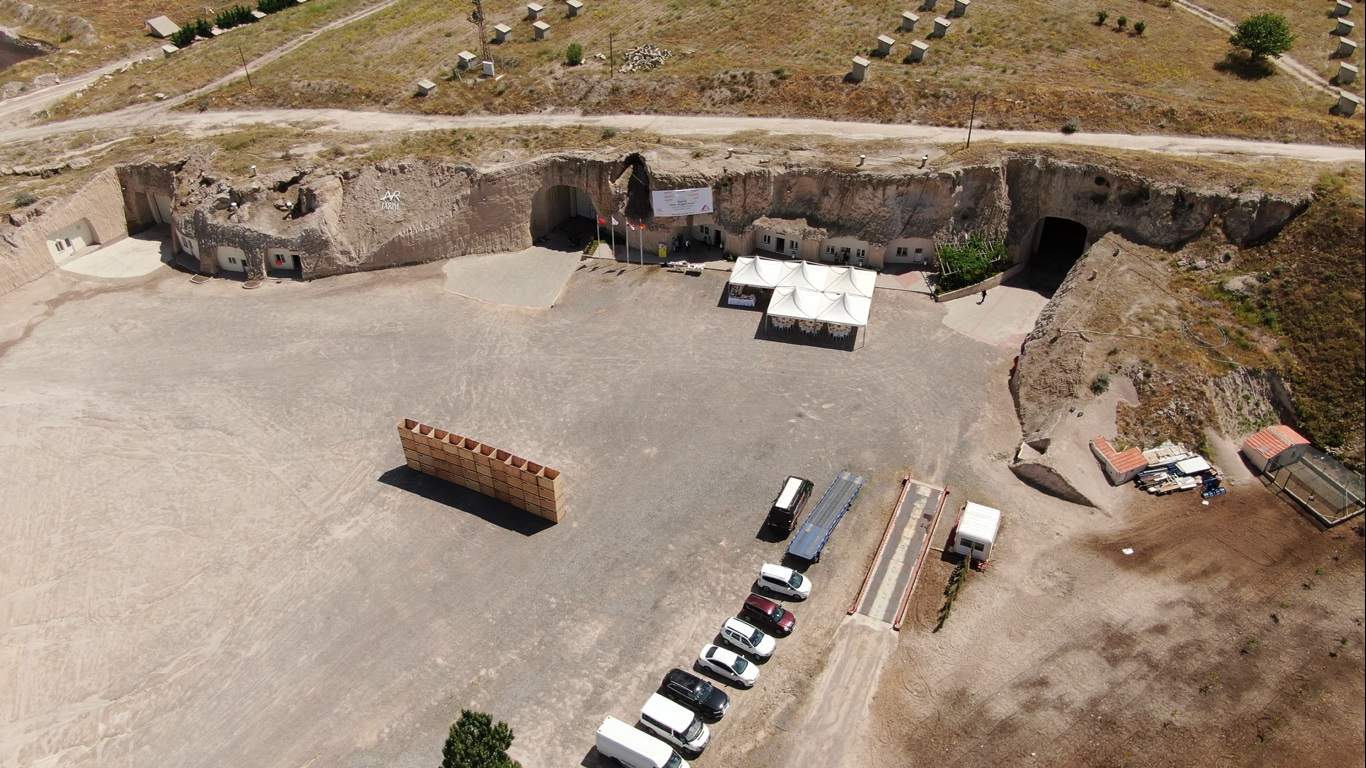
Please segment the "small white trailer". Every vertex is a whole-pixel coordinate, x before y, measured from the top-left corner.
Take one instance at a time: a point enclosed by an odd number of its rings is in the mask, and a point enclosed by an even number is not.
[[[969,501],[964,504],[954,531],[952,541],[952,551],[963,556],[985,562],[989,559],[999,531],[1001,516],[1000,510]]]

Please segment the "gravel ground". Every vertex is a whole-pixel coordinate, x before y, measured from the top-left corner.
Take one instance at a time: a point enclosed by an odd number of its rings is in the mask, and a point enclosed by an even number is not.
[[[818,590],[754,691],[741,692],[700,765],[760,765],[774,758],[820,670],[907,468],[938,483],[990,470],[1006,481],[1000,458],[1018,437],[1005,384],[1012,350],[974,341],[943,326],[944,309],[913,293],[881,292],[866,348],[849,352],[756,339],[760,314],[718,306],[725,275],[688,276],[592,262],[576,272],[553,310],[503,308],[449,294],[440,264],[245,291],[227,280],[196,286],[167,269],[128,282],[93,281],[55,272],[0,302],[0,653],[0,765],[425,766],[435,763],[446,728],[462,706],[486,710],[515,727],[514,756],[531,767],[593,764],[592,731],[605,714],[631,719],[667,668],[688,663],[744,596],[759,562],[779,557],[784,545],[755,538],[769,501],[786,473],[806,474],[822,488],[841,467],[864,472],[872,481],[813,574]],[[562,468],[570,491],[566,522],[541,531],[516,514],[407,475],[392,425],[404,415],[453,429]]]

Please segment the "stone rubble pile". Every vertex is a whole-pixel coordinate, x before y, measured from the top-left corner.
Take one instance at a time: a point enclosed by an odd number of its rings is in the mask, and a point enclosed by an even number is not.
[[[623,57],[623,63],[619,71],[623,73],[652,70],[662,65],[666,59],[672,56],[672,51],[647,43],[636,48],[626,51]]]

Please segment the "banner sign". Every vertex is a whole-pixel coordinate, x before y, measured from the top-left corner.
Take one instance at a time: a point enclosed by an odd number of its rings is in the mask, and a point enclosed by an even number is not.
[[[713,191],[711,187],[652,191],[652,204],[654,215],[658,217],[683,216],[697,214],[708,214],[714,212]]]

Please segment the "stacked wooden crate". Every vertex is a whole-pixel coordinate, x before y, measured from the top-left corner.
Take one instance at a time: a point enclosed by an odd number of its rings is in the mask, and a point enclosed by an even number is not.
[[[561,519],[563,498],[562,477],[558,470],[528,460],[474,439],[426,425],[411,419],[402,419],[397,426],[407,466],[415,470],[460,485],[557,523]]]

